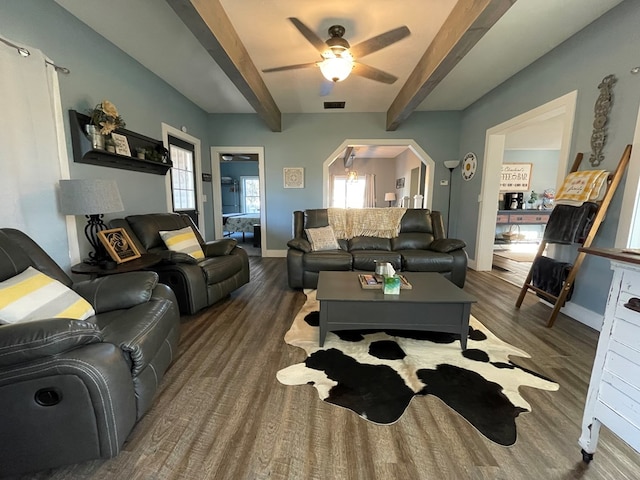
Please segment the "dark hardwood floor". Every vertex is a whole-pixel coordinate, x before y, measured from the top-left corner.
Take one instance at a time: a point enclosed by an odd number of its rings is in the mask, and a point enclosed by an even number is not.
[[[479,299],[471,312],[500,338],[528,352],[532,357],[511,359],[560,383],[560,391],[550,392],[524,387],[521,392],[533,409],[517,418],[518,439],[514,447],[501,447],[484,438],[461,417],[434,397],[415,398],[402,418],[393,425],[377,427],[348,410],[321,402],[313,386],[284,386],[275,379],[277,370],[305,359],[303,350],[284,344],[283,337],[305,297],[302,292],[288,289],[285,259],[251,257],[252,281],[223,301],[194,316],[183,317],[179,353],[161,385],[152,409],[136,426],[118,457],[69,466],[25,477],[36,479],[298,479],[302,480],[373,479],[545,479],[638,479],[640,475],[640,455],[603,427],[595,458],[588,466],[582,462],[578,440],[585,399],[598,336],[595,331],[561,314],[551,330],[544,326],[550,309],[529,293],[520,310],[514,307],[519,288],[489,274],[470,271],[465,289]]]

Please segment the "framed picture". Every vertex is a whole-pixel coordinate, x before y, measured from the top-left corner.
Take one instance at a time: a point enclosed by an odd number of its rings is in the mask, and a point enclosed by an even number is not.
[[[105,247],[107,251],[114,261],[121,263],[139,258],[141,257],[141,255],[131,240],[126,231],[122,228],[115,228],[98,232],[98,236]]]
[[[117,154],[128,156],[131,156],[131,152],[129,146],[127,138],[125,135],[115,133],[111,133],[111,137],[115,144],[115,150]]]
[[[532,163],[503,163],[501,168],[500,187],[500,192],[524,192],[529,190],[532,170]]]
[[[405,178],[403,177],[396,180],[396,189],[404,188],[405,184]]]
[[[283,168],[284,188],[304,188],[304,168]]]

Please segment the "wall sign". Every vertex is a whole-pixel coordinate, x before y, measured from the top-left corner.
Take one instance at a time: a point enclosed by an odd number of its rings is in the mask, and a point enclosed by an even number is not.
[[[500,192],[523,192],[529,190],[531,178],[532,164],[530,163],[503,163],[501,168],[500,187]]]

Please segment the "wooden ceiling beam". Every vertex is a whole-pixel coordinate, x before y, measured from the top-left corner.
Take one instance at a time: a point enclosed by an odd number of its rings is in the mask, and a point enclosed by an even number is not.
[[[282,132],[282,115],[245,48],[239,38],[219,0],[165,0],[172,8],[229,78],[272,131],[277,132]]]
[[[387,131],[395,131],[398,127],[419,105],[500,18],[517,0],[458,0],[452,11],[387,111]]]

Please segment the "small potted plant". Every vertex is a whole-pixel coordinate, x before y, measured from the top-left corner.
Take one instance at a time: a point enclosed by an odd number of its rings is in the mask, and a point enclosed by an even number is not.
[[[529,203],[529,208],[531,209],[535,208],[535,204],[538,199],[538,194],[534,191],[532,190],[529,198],[527,201],[528,205]]]

